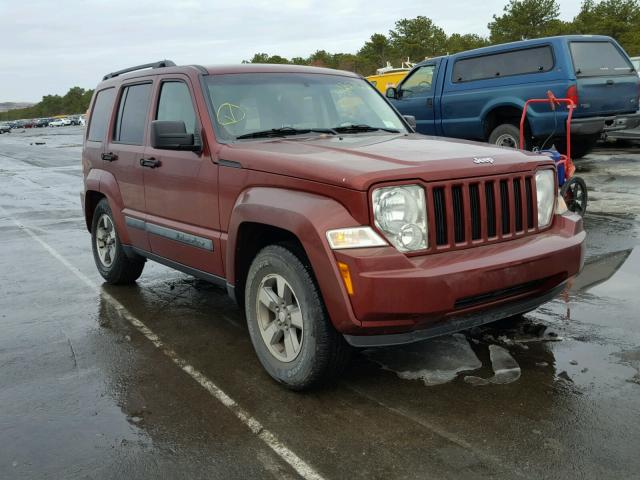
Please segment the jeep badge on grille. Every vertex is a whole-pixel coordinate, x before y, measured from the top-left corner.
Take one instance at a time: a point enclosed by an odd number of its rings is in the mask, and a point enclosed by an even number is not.
[[[491,157],[475,157],[474,156],[473,161],[475,164],[492,164],[494,163],[494,159]]]

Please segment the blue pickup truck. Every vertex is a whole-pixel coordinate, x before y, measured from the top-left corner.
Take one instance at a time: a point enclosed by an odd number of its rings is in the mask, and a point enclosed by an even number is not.
[[[572,121],[572,156],[578,158],[589,152],[603,131],[632,128],[640,125],[638,73],[622,47],[610,37],[590,35],[574,35],[543,38],[498,45],[430,59],[417,64],[397,88],[388,88],[386,95],[403,115],[416,117],[417,131],[423,134],[478,140],[515,148],[519,147],[519,121],[525,101],[532,98],[545,98],[549,89],[557,97],[572,98],[577,106]],[[566,109],[562,107],[553,112],[546,103],[529,106],[525,131],[525,148],[554,144],[561,152],[565,147],[565,131]]]

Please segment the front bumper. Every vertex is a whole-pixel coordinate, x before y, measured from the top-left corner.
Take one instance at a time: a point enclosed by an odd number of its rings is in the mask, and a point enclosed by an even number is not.
[[[342,332],[349,343],[359,346],[386,345],[411,342],[456,331],[529,311],[554,297],[568,279],[579,272],[584,262],[584,233],[580,217],[570,214],[555,217],[552,228],[539,234],[499,243],[460,250],[409,258],[390,247],[335,251],[336,260],[348,264],[355,293],[350,297],[352,310],[361,325]]]
[[[629,114],[578,118],[573,118],[571,122],[571,131],[572,135],[592,135],[600,133],[634,128],[640,124],[640,113]]]

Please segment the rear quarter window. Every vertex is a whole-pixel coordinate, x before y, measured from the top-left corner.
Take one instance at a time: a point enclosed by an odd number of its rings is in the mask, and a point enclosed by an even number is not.
[[[486,55],[463,59],[456,61],[452,74],[453,83],[495,78],[523,74],[540,73],[552,70],[555,63],[551,46],[536,47]]]
[[[577,76],[620,75],[628,74],[633,71],[633,66],[624,54],[613,44],[607,41],[599,41],[587,42],[582,41],[578,42],[570,42],[570,48],[575,72]]]
[[[115,93],[115,87],[99,91],[96,95],[96,99],[92,110],[89,124],[88,137],[87,137],[89,141],[97,141],[101,142],[104,140],[113,105]]]

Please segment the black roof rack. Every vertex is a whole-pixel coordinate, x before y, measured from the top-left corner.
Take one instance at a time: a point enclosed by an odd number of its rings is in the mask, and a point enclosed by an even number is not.
[[[140,65],[112,72],[104,76],[102,80],[113,78],[122,74],[148,68],[154,69],[158,68],[171,67],[177,65],[172,61],[167,59],[159,61]]]

